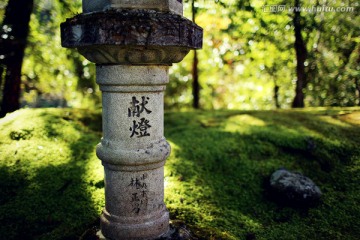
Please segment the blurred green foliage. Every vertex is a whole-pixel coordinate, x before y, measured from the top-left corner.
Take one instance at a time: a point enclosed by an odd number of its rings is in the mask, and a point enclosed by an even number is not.
[[[294,3],[276,0],[265,1],[242,1],[238,0],[216,1],[206,1],[198,0],[195,5],[198,9],[196,23],[204,28],[204,44],[203,49],[199,51],[199,66],[201,87],[201,104],[204,109],[267,109],[275,107],[274,91],[276,86],[279,86],[278,101],[282,108],[290,107],[294,95],[296,78],[295,70],[294,29],[292,21],[293,13],[288,10]],[[353,7],[353,11],[345,12],[302,12],[303,35],[310,56],[305,63],[308,83],[305,93],[307,106],[351,106],[360,104],[360,82],[359,78],[360,68],[360,30],[357,25],[360,21],[360,5],[358,1],[335,1],[302,1],[304,8],[310,8],[318,6],[343,7]],[[171,82],[168,87],[167,103],[169,107],[174,106],[190,106],[191,100],[191,55],[183,61],[174,65],[171,71]],[[269,12],[270,6],[285,6],[284,11]],[[190,3],[185,2],[185,16],[191,18]]]
[[[99,89],[95,83],[95,65],[83,58],[75,49],[66,49],[61,47],[60,28],[60,23],[66,19],[75,15],[81,12],[81,1],[66,1],[36,0],[34,10],[30,24],[31,28],[23,66],[23,105],[33,107],[52,107],[56,106],[65,107],[67,106],[93,108],[99,107],[100,99]]]
[[[204,29],[204,48],[198,51],[200,82],[201,87],[200,100],[201,107],[205,109],[275,109],[275,89],[278,89],[277,99],[281,108],[289,108],[294,95],[296,78],[295,70],[294,29],[292,22],[293,13],[288,10],[293,4],[279,0],[262,1],[222,0],[213,1],[197,0],[195,3],[196,13],[196,23]],[[57,0],[35,0],[34,12],[31,19],[31,30],[23,66],[22,89],[22,105],[31,107],[48,106],[65,106],[95,108],[99,107],[101,102],[99,89],[95,82],[95,66],[78,54],[76,50],[61,48],[59,26],[66,18],[81,13],[81,1]],[[360,21],[360,6],[358,1],[352,0],[345,2],[337,0],[325,1],[302,1],[303,6],[308,8],[322,6],[339,7],[353,7],[351,12],[302,11],[303,36],[306,42],[309,56],[305,63],[308,82],[305,92],[307,106],[352,106],[360,104],[360,29],[357,25]],[[165,108],[170,109],[186,109],[191,107],[192,97],[192,51],[181,63],[174,64],[170,70],[170,80],[165,97]],[[191,18],[191,1],[184,1],[185,17]],[[269,6],[280,6],[285,5],[285,11],[269,12]],[[3,13],[7,2],[3,0],[0,3],[0,18]]]

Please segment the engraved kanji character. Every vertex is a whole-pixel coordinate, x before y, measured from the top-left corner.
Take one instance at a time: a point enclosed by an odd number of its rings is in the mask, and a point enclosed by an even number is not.
[[[128,109],[128,117],[132,117],[137,116],[135,117],[140,117],[140,114],[145,111],[148,115],[149,114],[153,111],[148,110],[145,105],[148,104],[148,100],[151,98],[143,96],[141,97],[142,99],[141,103],[137,100],[135,96],[134,97],[133,95],[132,100],[130,103],[131,106]]]
[[[151,127],[150,123],[149,125],[149,120],[145,119],[146,118],[141,118],[139,122],[133,121],[133,126],[128,129],[132,132],[131,133],[130,137],[133,137],[135,135],[138,137],[150,136],[150,133],[147,132],[147,129]],[[138,130],[140,131],[135,131]]]

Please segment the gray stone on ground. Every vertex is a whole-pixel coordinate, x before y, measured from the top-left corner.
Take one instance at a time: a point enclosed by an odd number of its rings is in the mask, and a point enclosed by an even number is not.
[[[310,206],[314,205],[318,203],[322,194],[320,188],[309,178],[297,172],[291,172],[285,169],[279,169],[272,174],[270,178],[270,189],[272,192],[274,199],[284,204],[289,205],[306,206]]]
[[[187,227],[184,222],[177,220],[171,220],[170,223],[169,231],[163,236],[155,240],[198,240],[198,238],[192,235],[190,231]],[[96,225],[86,230],[79,239],[80,240],[106,240],[106,239],[102,234],[98,226],[97,222]]]
[[[189,229],[188,230],[184,222],[177,220],[173,220],[171,221],[170,222],[170,227],[168,233],[161,237],[156,240],[198,240],[198,238],[192,235]]]

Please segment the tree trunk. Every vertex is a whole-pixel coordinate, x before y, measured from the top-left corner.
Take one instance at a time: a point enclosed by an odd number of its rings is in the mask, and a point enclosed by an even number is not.
[[[6,73],[5,76],[5,81],[3,91],[3,96],[0,113],[0,117],[4,116],[8,113],[19,109],[20,105],[20,99],[21,69],[26,45],[26,41],[29,31],[29,26],[30,18],[33,7],[33,0],[9,0],[8,5],[7,5],[1,31],[0,48],[0,55],[5,56],[1,63],[4,65]]]
[[[300,9],[299,11],[295,10],[294,15],[293,22],[295,30],[295,41],[294,45],[296,53],[296,59],[297,63],[296,70],[297,77],[295,95],[292,105],[293,108],[304,108],[304,90],[306,86],[307,82],[305,71],[305,67],[304,64],[307,58],[307,52],[305,43],[301,34],[302,28],[300,18],[301,18],[300,13]],[[295,7],[300,8],[300,4],[300,0],[295,0]]]
[[[192,83],[193,90],[193,108],[198,109],[200,108],[199,99],[200,90],[200,86],[198,76],[198,63],[197,52],[195,49],[194,51],[193,66],[192,66],[193,84]]]
[[[280,107],[279,98],[279,89],[280,87],[276,84],[275,83],[274,90],[274,95],[275,105],[276,109],[280,109],[281,105]]]
[[[355,104],[357,101],[357,105],[360,106],[360,83],[359,79],[355,78],[355,98],[356,96]]]
[[[198,72],[198,61],[197,52],[198,51],[194,50],[193,60],[192,69],[192,74],[193,82],[192,86],[193,100],[193,108],[198,109],[200,108],[199,99],[200,92],[200,88]],[[192,20],[195,24],[196,13],[196,9],[194,3],[195,5],[195,0],[192,0]]]
[[[357,93],[355,93],[355,96],[357,96],[358,106],[360,106],[360,81],[359,76],[356,76],[355,79],[355,86]],[[356,50],[355,50],[357,53],[357,57],[355,61],[355,66],[359,66],[360,64],[360,45],[359,43]]]
[[[4,69],[2,65],[0,65],[0,88],[1,90],[3,75],[3,71]]]

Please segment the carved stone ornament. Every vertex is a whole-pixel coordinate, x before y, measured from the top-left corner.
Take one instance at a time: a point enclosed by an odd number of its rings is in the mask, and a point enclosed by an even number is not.
[[[166,12],[170,12],[175,13],[181,15],[183,14],[183,9],[182,0],[135,0],[137,1],[125,0],[83,0],[82,2],[83,8],[83,12],[86,13],[92,12],[101,11],[112,9],[145,9],[161,11]]]
[[[200,49],[202,46],[202,38],[203,32],[201,28],[187,19],[179,15],[149,10],[110,10],[103,12],[97,12],[86,14],[81,14],[74,17],[61,24],[62,46],[69,48],[75,48],[90,61],[100,64],[160,64],[169,65],[181,61],[191,49]]]

